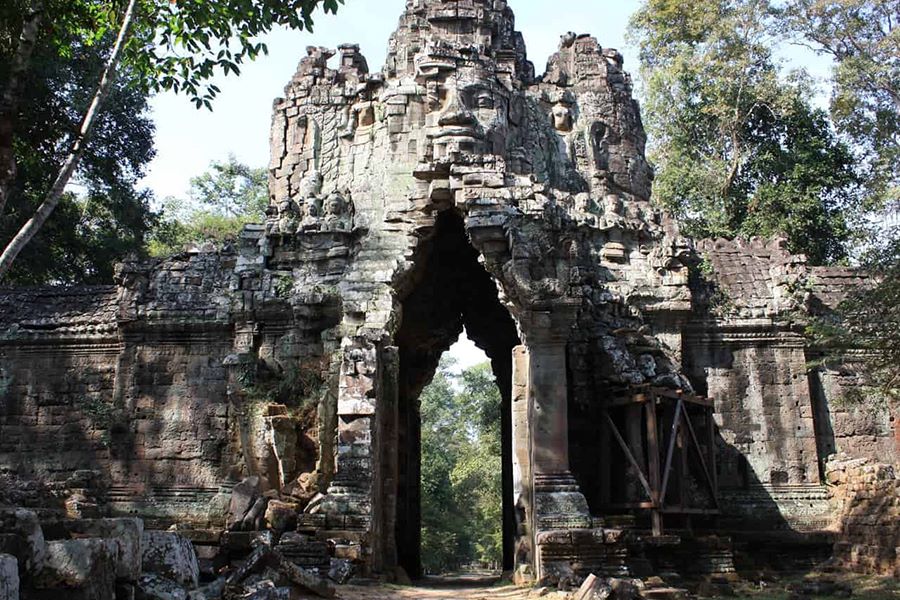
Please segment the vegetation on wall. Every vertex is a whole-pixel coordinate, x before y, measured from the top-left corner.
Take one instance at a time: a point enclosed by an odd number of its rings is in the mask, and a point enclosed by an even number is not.
[[[219,244],[236,239],[242,227],[247,223],[263,221],[268,203],[267,172],[265,168],[252,168],[238,161],[232,154],[225,162],[212,162],[207,172],[191,179],[188,199],[167,198],[163,204],[163,210],[149,237],[148,252],[155,257],[176,253],[193,244],[208,242]]]
[[[840,361],[848,350],[863,350],[861,358],[866,370],[867,389],[863,389],[860,397],[848,399],[874,404],[883,401],[896,406],[900,401],[900,227],[893,227],[884,241],[875,244],[865,255],[863,265],[873,278],[873,284],[869,287],[856,290],[838,307],[838,311],[813,322],[808,330],[812,338],[829,351],[826,361],[833,359]]]

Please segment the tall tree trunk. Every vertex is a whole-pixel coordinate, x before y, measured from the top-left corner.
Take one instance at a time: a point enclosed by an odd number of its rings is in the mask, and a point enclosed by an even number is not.
[[[29,68],[32,54],[35,46],[38,30],[43,14],[43,0],[35,0],[32,4],[31,9],[24,19],[22,29],[12,62],[7,84],[0,98],[0,216],[2,216],[8,197],[16,175],[16,165],[14,147],[14,132],[17,113],[21,100],[25,75]]]
[[[63,163],[49,192],[32,217],[23,226],[5,248],[0,258],[0,281],[4,277],[21,251],[44,224],[58,204],[66,187],[79,164],[89,134],[103,102],[109,92],[115,77],[115,72],[121,57],[135,13],[138,0],[129,0],[123,18],[113,50],[104,67],[102,75],[83,120],[70,152]]]

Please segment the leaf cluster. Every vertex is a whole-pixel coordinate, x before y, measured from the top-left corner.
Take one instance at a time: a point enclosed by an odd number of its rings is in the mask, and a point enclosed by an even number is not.
[[[342,0],[221,0],[214,2],[206,0],[143,0],[140,5],[135,31],[126,50],[125,60],[139,74],[147,93],[168,90],[186,94],[198,108],[212,108],[212,101],[221,90],[209,81],[217,74],[240,74],[241,65],[269,52],[267,46],[257,38],[280,26],[312,32],[314,11],[320,6],[327,13],[335,13]]]
[[[890,227],[881,242],[873,245],[864,257],[863,265],[873,279],[872,285],[855,290],[839,305],[836,311],[827,313],[812,323],[808,331],[814,341],[829,351],[828,359],[843,361],[849,351],[861,351],[866,375],[869,399],[880,397],[894,403],[900,402],[900,301],[900,226]]]
[[[830,105],[831,116],[838,130],[853,142],[876,200],[886,204],[898,199],[900,179],[900,58],[900,5],[893,0],[791,0],[777,10],[785,34],[833,59],[832,95]]]
[[[132,72],[123,67],[85,149],[81,165],[54,219],[50,220],[20,256],[5,281],[12,284],[83,283],[108,282],[112,277],[114,263],[127,254],[140,253],[156,217],[150,207],[150,193],[138,185],[153,155],[154,126],[149,117],[146,97],[132,85]],[[72,36],[65,38],[69,55],[61,53],[63,34],[54,21],[45,28],[32,56],[31,65],[23,85],[24,95],[17,114],[14,147],[17,169],[9,200],[0,219],[0,239],[8,240],[33,213],[46,194],[74,138],[112,40],[109,35],[84,41]],[[16,21],[5,9],[0,11],[0,32],[0,82],[7,80]]]

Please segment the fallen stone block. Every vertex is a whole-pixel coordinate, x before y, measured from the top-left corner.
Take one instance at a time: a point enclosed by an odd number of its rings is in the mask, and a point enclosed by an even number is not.
[[[156,574],[151,573],[142,575],[139,579],[136,588],[135,600],[188,600],[188,591],[180,584],[172,580]]]
[[[338,584],[345,584],[349,580],[353,573],[353,565],[349,560],[343,559],[332,559],[330,568],[328,572],[328,578]]]
[[[42,528],[35,513],[29,510],[18,508],[0,508],[0,534],[4,534],[0,551],[15,556],[22,572],[31,572],[39,570],[46,555],[46,546]]]
[[[96,538],[90,539],[56,540],[46,543],[46,556],[41,569],[32,578],[33,588],[40,590],[50,590],[65,589],[65,597],[80,600],[112,600],[115,595],[115,575],[117,546],[112,541]]]
[[[178,534],[164,531],[144,531],[142,538],[142,555],[143,569],[145,573],[154,574],[171,580],[189,589],[197,588],[199,577],[199,567],[195,551],[190,541]]]
[[[261,529],[261,527],[269,500],[270,499],[264,496],[259,496],[241,521],[240,528],[244,530],[252,530]]]
[[[640,597],[646,600],[688,600],[689,596],[688,592],[685,590],[680,588],[666,587],[656,588],[646,589],[642,591]]]
[[[265,513],[265,522],[269,528],[279,533],[287,531],[295,528],[297,524],[297,515],[299,511],[299,505],[295,503],[285,502],[273,499],[269,501]]]
[[[594,574],[590,574],[575,593],[571,600],[606,600],[610,595],[612,590],[604,581],[598,578]]]
[[[610,596],[611,600],[635,600],[641,597],[642,591],[644,588],[643,584],[640,580],[624,578],[611,578],[606,581],[610,588],[611,592]]]
[[[260,544],[251,554],[244,563],[229,576],[226,582],[224,597],[235,594],[242,587],[241,583],[254,572],[265,566],[270,567],[285,577],[290,583],[306,590],[318,596],[326,598],[334,598],[336,594],[334,585],[326,579],[312,572],[295,565],[270,546]]]
[[[261,493],[259,476],[251,476],[236,484],[232,490],[226,521],[226,526],[231,529],[240,524],[252,507]]]
[[[14,556],[6,554],[0,554],[0,600],[19,600],[19,584],[18,561]]]
[[[107,519],[82,519],[47,522],[43,525],[46,536],[51,539],[58,538],[96,538],[110,540],[114,549],[115,569],[117,580],[136,582],[142,571],[142,548],[143,520],[135,518],[109,518]]]

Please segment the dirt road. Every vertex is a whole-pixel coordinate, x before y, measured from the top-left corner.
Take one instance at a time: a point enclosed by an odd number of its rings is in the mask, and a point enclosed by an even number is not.
[[[415,587],[389,585],[373,586],[341,586],[338,590],[340,600],[389,600],[396,599],[419,600],[523,600],[527,598],[529,589],[498,583],[495,578],[457,577],[451,580],[433,579]]]

